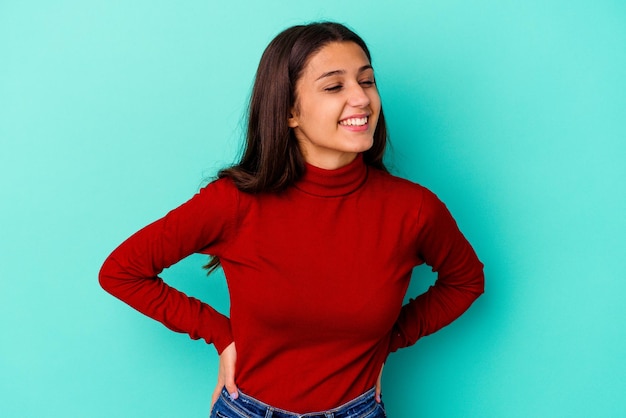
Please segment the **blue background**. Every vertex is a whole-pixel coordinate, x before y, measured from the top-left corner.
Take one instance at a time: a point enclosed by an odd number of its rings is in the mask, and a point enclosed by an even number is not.
[[[240,148],[244,110],[258,60],[267,43],[286,26],[319,19],[334,19],[348,24],[364,37],[371,49],[393,144],[387,160],[395,173],[428,186],[445,201],[486,266],[487,292],[459,321],[391,357],[384,372],[384,396],[390,417],[626,417],[626,309],[623,304],[626,291],[626,2],[603,0],[591,2],[557,0],[497,1],[294,1],[4,1],[0,2],[0,318],[0,414],[4,417],[206,417],[216,377],[217,356],[213,347],[172,332],[107,295],[97,284],[97,272],[107,254],[130,234],[186,200],[220,168],[233,163]],[[164,273],[169,283],[228,312],[226,284],[220,274],[206,278],[200,267],[207,258],[194,255]],[[409,293],[415,296],[434,280],[426,269],[418,269]]]

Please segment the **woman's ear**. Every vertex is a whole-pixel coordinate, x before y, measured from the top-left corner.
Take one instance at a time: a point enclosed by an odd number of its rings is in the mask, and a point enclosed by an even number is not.
[[[300,125],[298,123],[297,113],[294,108],[291,108],[288,117],[288,126],[291,128],[295,128]]]
[[[296,128],[299,126],[298,119],[298,111],[295,106],[290,109],[289,110],[289,116],[287,119],[287,126],[288,124],[290,128]]]

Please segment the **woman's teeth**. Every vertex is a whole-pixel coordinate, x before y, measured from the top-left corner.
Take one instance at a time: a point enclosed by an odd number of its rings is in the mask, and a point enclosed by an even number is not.
[[[339,124],[345,126],[362,126],[366,124],[368,119],[367,117],[362,117],[364,118],[351,118],[340,121]]]

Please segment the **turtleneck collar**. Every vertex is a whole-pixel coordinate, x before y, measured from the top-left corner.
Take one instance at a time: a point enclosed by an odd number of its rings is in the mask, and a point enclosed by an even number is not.
[[[303,177],[295,183],[295,187],[309,194],[325,197],[336,197],[346,195],[358,189],[366,180],[368,171],[365,163],[364,163],[362,154],[358,154],[356,158],[349,164],[334,170],[328,170],[316,167],[307,163],[305,173]]]

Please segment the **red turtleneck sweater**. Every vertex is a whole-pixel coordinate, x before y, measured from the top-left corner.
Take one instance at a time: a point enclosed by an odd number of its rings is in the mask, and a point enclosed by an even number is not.
[[[235,340],[237,351],[236,384],[245,393],[276,407],[300,413],[332,409],[373,388],[382,364],[390,352],[414,344],[420,337],[433,333],[460,316],[483,291],[483,267],[447,210],[436,196],[423,187],[366,166],[360,156],[347,166],[330,172],[309,165],[302,179],[281,194],[249,194],[238,191],[230,179],[215,180],[184,204],[130,237],[107,258],[100,272],[100,283],[106,290],[143,313],[178,331],[214,344],[219,352]],[[231,299],[230,318],[168,286],[157,276],[163,269],[196,252],[219,256],[227,280]],[[414,267],[425,262],[438,272],[437,282],[427,292],[401,306]]]

